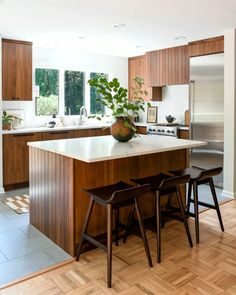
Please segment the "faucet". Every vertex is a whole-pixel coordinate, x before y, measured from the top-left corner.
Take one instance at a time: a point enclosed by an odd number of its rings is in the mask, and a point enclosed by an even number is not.
[[[79,121],[79,125],[82,125],[83,124],[83,120],[82,115],[88,116],[87,115],[87,108],[86,110],[85,106],[82,106],[80,109],[80,113],[79,116],[80,114]]]

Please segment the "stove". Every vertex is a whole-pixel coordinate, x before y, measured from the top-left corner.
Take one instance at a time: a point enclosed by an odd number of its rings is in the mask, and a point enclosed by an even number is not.
[[[147,133],[148,135],[152,135],[167,136],[178,137],[178,124],[174,123],[162,123],[164,124],[159,123],[161,124],[152,125],[148,125],[147,128]]]

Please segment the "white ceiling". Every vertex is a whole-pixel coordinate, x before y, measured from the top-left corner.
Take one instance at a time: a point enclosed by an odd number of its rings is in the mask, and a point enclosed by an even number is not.
[[[4,37],[33,41],[35,46],[44,47],[54,47],[71,48],[82,52],[121,56],[132,56],[142,54],[147,51],[183,44],[196,40],[221,35],[228,29],[236,27],[236,0],[230,0],[136,0],[67,0],[0,0],[0,34]],[[111,26],[115,23],[127,25],[116,29]],[[178,36],[185,36],[186,40],[174,40]],[[78,36],[87,36],[82,41]]]

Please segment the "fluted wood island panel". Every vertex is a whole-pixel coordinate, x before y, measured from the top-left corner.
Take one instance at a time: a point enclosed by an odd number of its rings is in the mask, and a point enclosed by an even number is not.
[[[84,188],[92,188],[110,184],[122,180],[127,181],[131,178],[143,177],[160,172],[167,172],[171,169],[178,169],[186,167],[186,148],[191,147],[191,141],[185,140],[177,140],[174,149],[174,142],[169,141],[169,145],[171,149],[164,145],[165,141],[159,141],[159,150],[151,137],[143,136],[128,143],[118,143],[109,136],[103,136],[102,139],[97,137],[76,139],[60,140],[44,142],[29,143],[30,147],[30,194],[31,198],[30,211],[30,223],[70,254],[75,256],[75,247],[79,240],[81,228],[87,209],[89,199],[82,190]],[[89,228],[91,235],[98,235],[106,232],[106,218],[105,211],[99,206],[95,206]],[[154,202],[151,195],[142,199],[142,208],[144,216],[150,216],[154,214]],[[75,149],[83,149],[86,144],[85,152],[90,150],[90,156],[84,154],[83,160],[79,160],[80,156],[75,156]],[[94,146],[96,147],[97,140],[104,143],[104,148],[99,151],[94,150],[96,154],[91,155]],[[122,220],[129,211],[125,207],[121,214]],[[202,143],[192,141],[192,144],[201,145]],[[108,155],[110,148],[114,151]],[[141,148],[144,152],[139,151],[140,155],[136,155]],[[103,155],[107,152],[107,158]],[[98,155],[100,152],[100,159]]]

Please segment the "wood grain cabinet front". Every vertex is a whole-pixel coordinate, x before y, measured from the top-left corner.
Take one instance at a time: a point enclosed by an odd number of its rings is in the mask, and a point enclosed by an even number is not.
[[[45,132],[41,133],[41,139],[42,141],[46,140],[50,140],[65,139],[74,138],[74,134],[75,134],[74,130],[66,130],[64,131],[59,131]]]
[[[100,136],[105,135],[110,135],[110,129],[109,127],[107,128],[103,128],[89,129],[85,129],[75,130],[75,138],[84,137]]]
[[[188,45],[183,45],[185,46],[180,46],[147,52],[147,69],[148,85],[153,87],[156,86],[177,85],[182,84],[189,84],[189,62],[188,49]]]
[[[3,181],[5,190],[11,189],[10,185],[22,183],[27,183],[29,180],[29,147],[27,146],[27,142],[37,141],[41,141],[41,133],[28,133],[24,134],[3,135]]]
[[[2,96],[3,100],[24,100],[22,101],[32,100],[32,43],[30,42],[11,40],[7,39],[3,39],[2,42]]]
[[[145,55],[141,55],[143,56],[138,56],[129,58],[128,61],[128,88],[129,100],[133,101],[133,93],[134,93],[132,89],[135,85],[134,80],[137,77],[143,78],[145,83],[143,89],[143,90],[147,91],[148,95],[147,96],[143,96],[144,101],[149,101],[153,100],[154,101],[158,101],[162,100],[162,88],[160,87],[148,87],[148,82],[147,61],[147,56]]]

